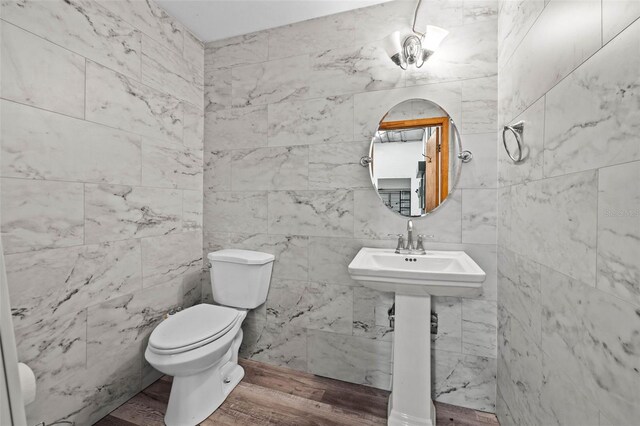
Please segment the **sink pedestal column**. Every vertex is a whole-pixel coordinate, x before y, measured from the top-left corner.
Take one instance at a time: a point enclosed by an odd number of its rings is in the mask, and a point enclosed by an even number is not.
[[[431,313],[431,296],[412,296],[395,294],[395,328],[393,346],[393,370],[392,393],[389,400],[388,419],[388,426],[435,426],[435,408],[431,399],[431,340],[430,335]]]

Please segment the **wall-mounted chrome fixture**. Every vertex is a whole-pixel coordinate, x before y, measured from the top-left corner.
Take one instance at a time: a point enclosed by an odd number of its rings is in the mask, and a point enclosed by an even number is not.
[[[524,121],[520,121],[512,125],[508,125],[504,126],[502,135],[503,141],[503,145],[507,153],[507,154],[514,163],[518,163],[523,162],[525,158],[523,150],[523,145],[522,141],[524,130]],[[513,153],[509,150],[506,139],[506,134],[509,130],[515,137],[517,145],[517,153]]]
[[[404,70],[410,65],[414,65],[419,69],[424,64],[435,51],[448,34],[448,31],[439,27],[431,25],[426,26],[425,32],[420,32],[415,29],[419,9],[421,4],[420,0],[415,10],[412,28],[413,34],[407,35],[401,43],[400,31],[396,31],[384,39],[384,46],[387,53],[393,62]]]

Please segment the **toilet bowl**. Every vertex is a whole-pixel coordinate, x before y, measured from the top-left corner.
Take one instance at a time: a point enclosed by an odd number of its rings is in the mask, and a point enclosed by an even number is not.
[[[208,254],[214,300],[222,305],[199,304],[176,313],[160,323],[151,334],[145,353],[146,360],[158,371],[174,377],[165,419],[166,426],[193,426],[204,420],[218,408],[244,376],[244,371],[238,363],[238,353],[243,337],[241,326],[249,310],[261,305],[266,300],[274,258],[271,254],[242,250],[223,250]]]

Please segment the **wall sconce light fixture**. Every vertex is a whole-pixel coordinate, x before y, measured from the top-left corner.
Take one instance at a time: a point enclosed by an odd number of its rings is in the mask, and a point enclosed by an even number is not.
[[[387,53],[393,62],[405,70],[412,64],[419,68],[423,65],[436,50],[449,32],[442,28],[428,24],[424,33],[415,30],[417,16],[421,1],[419,1],[415,12],[412,29],[413,34],[408,35],[401,43],[399,31],[394,32],[383,40],[384,46]]]

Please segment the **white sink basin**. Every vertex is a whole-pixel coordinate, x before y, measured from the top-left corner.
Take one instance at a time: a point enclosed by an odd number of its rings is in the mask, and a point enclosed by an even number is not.
[[[470,297],[479,295],[482,291],[482,283],[487,275],[464,251],[428,251],[423,255],[406,255],[396,254],[393,249],[380,249],[363,247],[352,261],[348,268],[350,274],[353,279],[372,289],[406,295],[425,296],[461,296]]]

